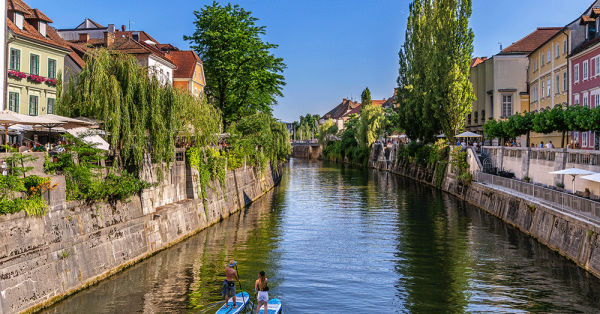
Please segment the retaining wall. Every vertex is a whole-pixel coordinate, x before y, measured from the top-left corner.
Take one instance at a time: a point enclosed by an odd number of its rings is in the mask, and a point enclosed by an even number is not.
[[[180,159],[165,174],[165,181],[160,186],[147,190],[131,198],[129,202],[113,204],[86,204],[75,201],[64,202],[64,178],[57,191],[50,195],[54,202],[45,216],[41,218],[27,218],[24,212],[0,216],[0,314],[9,314],[31,311],[48,305],[80,290],[194,234],[249,204],[278,183],[282,174],[281,165],[275,168],[269,166],[265,175],[258,175],[255,168],[249,167],[228,171],[226,177],[227,184],[223,190],[219,182],[211,182],[212,189],[207,189],[207,199],[199,198],[199,177],[196,171]],[[147,169],[145,175],[156,175],[156,170]],[[62,197],[63,202],[57,202]]]
[[[555,209],[532,199],[522,198],[514,194],[502,191],[474,181],[469,184],[464,184],[458,181],[449,166],[444,170],[444,176],[441,186],[443,190],[471,203],[498,217],[519,229],[569,259],[596,276],[600,278],[600,226],[594,222],[585,220]],[[436,169],[439,165],[423,167],[403,159],[397,161],[396,154],[397,148],[396,144],[385,148],[375,145],[372,151],[369,163],[370,167],[395,173],[412,178],[426,184],[435,185],[435,177]]]

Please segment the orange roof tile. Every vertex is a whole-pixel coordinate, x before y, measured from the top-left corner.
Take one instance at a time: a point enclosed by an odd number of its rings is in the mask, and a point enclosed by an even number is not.
[[[513,44],[503,50],[502,50],[500,54],[529,54],[535,50],[549,39],[559,32],[564,27],[538,27],[535,31]]]
[[[48,23],[53,23],[53,21],[39,10],[39,9],[35,8],[37,9],[30,10],[30,13],[26,15],[25,16],[26,19],[38,19],[44,21]]]
[[[62,45],[69,48],[70,52],[69,53],[69,57],[82,68],[85,64],[81,56],[77,53],[72,45],[75,45],[66,41],[59,36],[56,32],[54,28],[50,27],[48,27],[47,32],[48,37],[49,37],[53,40]]]
[[[21,0],[7,0],[7,10],[11,11],[12,10],[19,12],[25,13],[26,14],[30,14],[31,8]]]
[[[194,51],[171,51],[166,55],[177,67],[173,74],[173,78],[192,78],[194,74],[196,66],[196,63],[203,63]]]
[[[582,15],[580,21],[580,25],[583,25],[591,22],[595,22],[595,18],[594,18],[590,16]]]
[[[7,22],[7,28],[11,31],[18,37],[23,37],[47,44],[55,46],[64,49],[69,50],[68,47],[57,42],[48,37],[45,37],[39,33],[36,29],[25,20],[24,22],[23,29],[19,29],[9,18],[6,18]]]
[[[594,18],[600,15],[600,8],[593,8],[591,12],[590,16]]]
[[[470,67],[474,67],[482,63],[486,60],[487,60],[487,57],[479,58],[481,57],[476,57],[472,59]]]
[[[107,49],[129,54],[153,54],[157,56],[167,62],[174,65],[173,62],[166,57],[165,54],[153,47],[143,42],[138,42],[130,38],[115,38],[114,43]]]
[[[372,104],[375,105],[380,106],[384,103],[385,103],[386,100],[385,99],[383,100],[372,100]]]
[[[158,44],[159,42],[153,38],[144,31],[122,31],[117,29],[115,31],[115,38],[121,38],[123,37],[127,38],[131,38],[134,36],[131,34],[135,33],[139,33],[139,41],[142,42],[148,40],[153,41],[153,42]]]

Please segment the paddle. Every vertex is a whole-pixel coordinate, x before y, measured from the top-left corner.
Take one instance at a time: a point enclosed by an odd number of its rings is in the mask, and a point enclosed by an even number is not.
[[[246,305],[245,304],[243,290],[243,288],[241,284],[241,282],[239,278],[239,272],[237,267],[237,263],[235,266],[235,267],[238,279],[238,282],[240,286],[240,290],[242,293],[242,304]]]

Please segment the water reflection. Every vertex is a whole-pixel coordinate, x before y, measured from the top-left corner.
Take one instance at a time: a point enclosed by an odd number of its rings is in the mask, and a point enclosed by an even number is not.
[[[258,271],[265,270],[269,279],[270,296],[283,300],[285,313],[353,313],[358,312],[411,313],[524,313],[533,312],[556,313],[597,313],[600,306],[600,281],[534,240],[496,218],[449,195],[411,180],[387,173],[331,163],[292,160],[286,169],[281,185],[247,209],[170,249],[160,253],[111,279],[74,296],[50,309],[47,313],[214,313],[219,302],[225,262],[232,258],[238,259],[244,289],[251,290]]]

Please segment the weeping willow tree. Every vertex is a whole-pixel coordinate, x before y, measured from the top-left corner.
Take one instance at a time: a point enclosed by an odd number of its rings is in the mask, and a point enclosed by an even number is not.
[[[235,154],[239,157],[249,157],[251,164],[256,164],[262,167],[263,173],[266,169],[268,161],[275,165],[278,160],[285,159],[291,152],[290,136],[285,124],[265,113],[258,112],[244,117],[230,126],[228,129],[229,136],[228,141],[235,149]]]
[[[91,117],[101,120],[103,129],[108,134],[111,147],[119,152],[115,157],[115,164],[137,172],[141,169],[145,153],[150,153],[154,162],[160,163],[166,162],[168,166],[174,156],[176,140],[180,134],[195,141],[202,146],[214,141],[221,128],[221,119],[217,110],[212,106],[198,100],[188,93],[177,89],[169,84],[162,84],[154,74],[153,68],[142,68],[133,56],[110,52],[102,49],[88,51],[87,62],[79,75],[70,75],[64,83],[59,76],[57,112],[65,116],[82,116]]]

